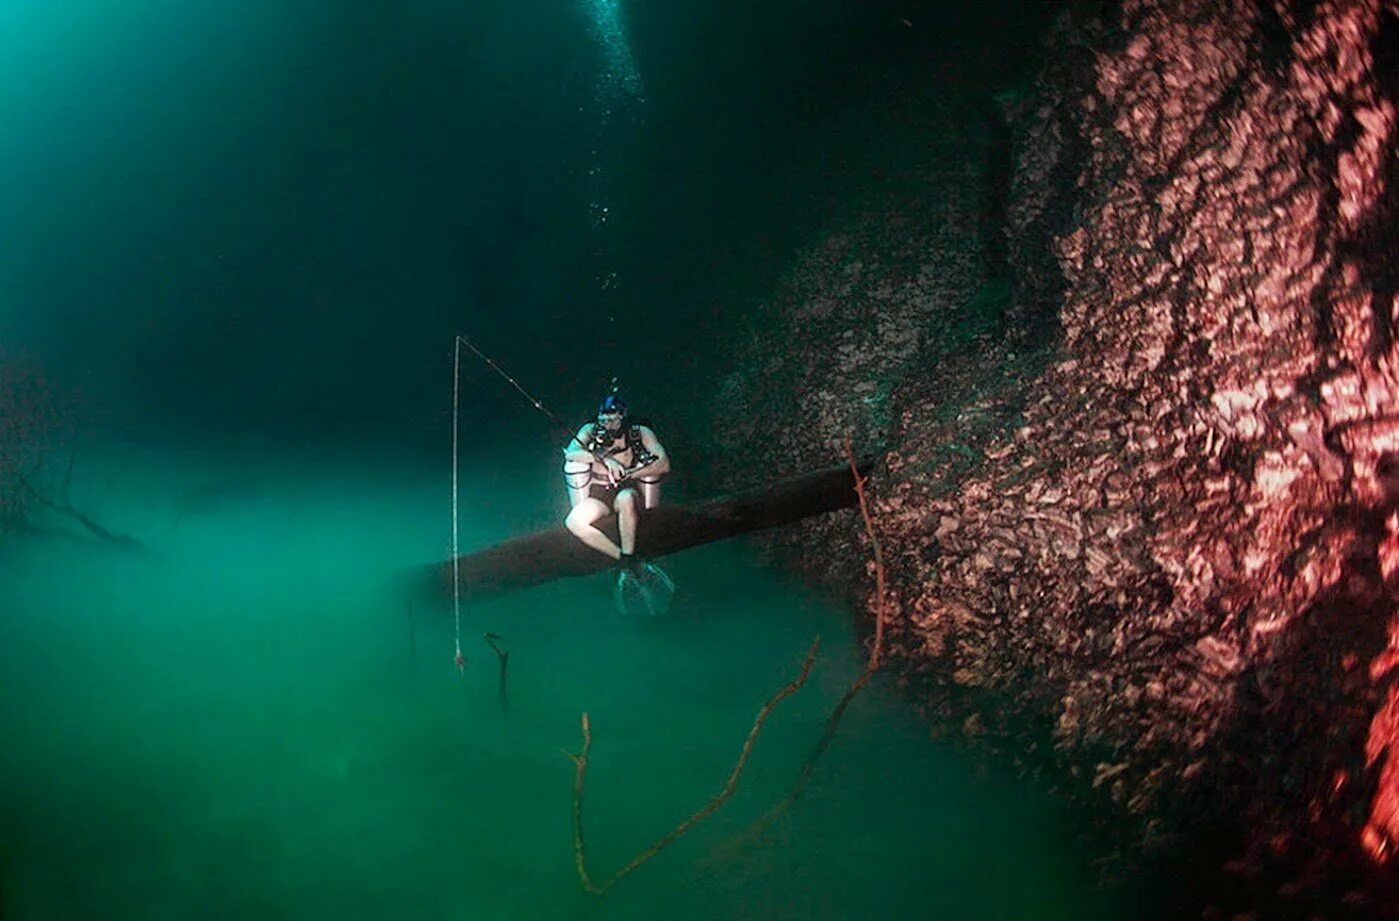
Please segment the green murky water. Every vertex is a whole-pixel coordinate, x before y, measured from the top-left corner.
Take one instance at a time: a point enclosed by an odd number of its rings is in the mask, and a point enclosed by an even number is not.
[[[634,622],[615,617],[603,577],[568,581],[467,608],[462,629],[471,664],[463,677],[452,666],[451,616],[419,610],[411,622],[388,588],[399,568],[441,556],[450,537],[443,470],[413,459],[228,457],[129,449],[88,460],[103,475],[76,483],[74,497],[113,527],[144,537],[150,549],[140,556],[63,538],[8,543],[0,556],[0,735],[0,875],[7,919],[370,918],[1119,918],[1119,908],[1085,878],[1056,803],[938,743],[886,683],[875,682],[853,705],[802,801],[761,839],[735,850],[734,839],[785,791],[860,662],[844,609],[798,590],[756,564],[741,543],[712,546],[669,561],[682,593],[666,621]],[[562,752],[580,747],[579,713],[590,713],[595,737],[584,810],[590,871],[602,880],[720,790],[761,702],[794,675],[815,634],[825,646],[808,685],[773,713],[735,796],[715,815],[600,899],[582,892],[574,867],[571,824],[573,766]],[[544,485],[466,469],[463,546],[477,546],[549,519],[562,499]],[[480,638],[486,629],[504,635],[511,650],[507,707],[501,708],[495,656]]]
[[[154,431],[202,449],[147,442],[80,453],[73,502],[148,547],[135,555],[77,536],[0,541],[0,917],[12,919],[1130,918],[1089,884],[1058,805],[1015,779],[940,744],[881,675],[853,705],[800,803],[763,839],[737,850],[732,841],[785,792],[862,661],[844,609],[773,576],[739,544],[712,546],[668,561],[681,590],[671,617],[654,623],[618,620],[605,579],[567,581],[467,609],[463,629],[471,667],[457,675],[448,615],[418,610],[412,623],[390,589],[402,568],[445,557],[449,541],[446,458],[212,447],[211,440],[334,438],[368,444],[442,444],[451,336],[469,332],[561,414],[580,420],[607,379],[619,374],[678,455],[714,422],[708,403],[755,304],[834,221],[922,176],[927,151],[980,128],[994,94],[1023,77],[1051,7],[1006,3],[932,7],[915,3],[555,0],[408,0],[375,4],[277,0],[80,2],[0,4],[0,118],[9,130],[0,194],[11,222],[0,253],[0,346],[28,356],[60,395],[83,394],[61,417],[89,440],[97,430]],[[464,373],[473,460],[464,464],[463,547],[478,547],[561,519],[556,450],[515,392],[476,366]],[[572,860],[572,764],[585,709],[595,731],[585,810],[591,872],[602,880],[720,790],[762,701],[793,676],[815,634],[825,645],[809,684],[773,714],[735,796],[714,816],[600,899],[582,892]],[[511,650],[507,711],[484,631],[503,634]]]

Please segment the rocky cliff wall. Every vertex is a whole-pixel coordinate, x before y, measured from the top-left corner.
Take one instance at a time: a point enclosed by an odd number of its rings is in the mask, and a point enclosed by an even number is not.
[[[714,456],[727,458],[720,485],[735,487],[844,462],[843,441],[850,438],[857,453],[879,452],[887,442],[894,415],[895,388],[912,373],[990,330],[1008,299],[1009,287],[987,282],[984,229],[978,223],[989,194],[984,168],[987,139],[981,124],[958,121],[942,110],[928,114],[928,154],[912,176],[902,176],[860,201],[817,242],[799,254],[773,294],[757,311],[736,351],[734,369],[719,383]],[[763,537],[761,545],[827,584],[848,585],[864,567],[851,512]]]
[[[891,638],[903,671],[940,721],[1015,741],[1028,722],[1045,726],[1073,791],[1135,818],[1138,842],[1173,842],[1209,821],[1241,832],[1234,870],[1287,874],[1278,910],[1393,912],[1382,893],[1399,845],[1399,666],[1399,348],[1395,334],[1399,5],[1392,0],[1263,3],[1250,0],[1128,1],[1060,28],[1037,91],[1009,102],[1020,142],[1007,217],[1015,304],[981,334],[938,346],[987,281],[967,235],[947,226],[967,215],[956,194],[983,181],[969,160],[962,180],[934,187],[955,204],[923,234],[909,234],[877,219],[806,254],[774,315],[783,319],[756,341],[726,392],[731,404],[763,406],[776,443],[757,450],[774,462],[809,463],[845,434],[886,451],[874,492],[897,618]],[[828,578],[854,564],[833,536],[812,529],[792,539]],[[1046,365],[1041,340],[1024,333],[1053,309],[1059,338]]]

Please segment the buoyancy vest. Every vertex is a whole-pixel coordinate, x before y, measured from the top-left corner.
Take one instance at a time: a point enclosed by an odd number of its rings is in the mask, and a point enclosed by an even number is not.
[[[633,455],[633,466],[642,466],[655,460],[655,456],[646,449],[639,425],[627,425],[624,430],[624,442],[620,445],[615,444],[616,436],[608,433],[604,426],[594,423],[590,427],[587,437],[582,443],[585,449],[599,459],[631,451]]]

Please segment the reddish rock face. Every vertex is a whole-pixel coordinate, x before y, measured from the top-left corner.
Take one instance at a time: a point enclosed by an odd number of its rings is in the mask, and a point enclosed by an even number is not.
[[[713,429],[718,445],[712,455],[744,462],[727,465],[720,484],[738,488],[785,475],[844,463],[841,445],[849,437],[860,454],[878,448],[888,430],[893,387],[927,358],[976,333],[975,322],[961,322],[958,312],[976,297],[985,275],[979,237],[979,209],[986,193],[980,167],[984,138],[953,136],[941,138],[908,191],[890,191],[851,210],[859,213],[800,254],[769,302],[759,306],[751,335],[737,345],[737,369],[722,381],[715,401],[725,412]],[[811,521],[802,527],[768,536],[766,545],[780,556],[799,559],[808,574],[826,582],[849,582],[862,565],[858,527],[849,513]],[[938,122],[951,125],[951,115],[936,113]]]
[[[1065,770],[1133,816],[1147,840],[1204,816],[1232,815],[1257,845],[1238,866],[1277,860],[1313,870],[1347,863],[1393,873],[1399,839],[1399,352],[1394,312],[1399,279],[1399,1],[1265,2],[1246,0],[1124,0],[1107,23],[1065,29],[1036,97],[1018,105],[1020,141],[1008,231],[1021,317],[1054,300],[1063,337],[1047,370],[1015,356],[1027,347],[1013,338],[975,354],[899,366],[889,421],[891,449],[875,491],[897,618],[889,641],[943,720],[985,731],[1032,714],[1048,721]],[[815,446],[869,419],[811,416],[798,437]],[[839,402],[854,392],[841,377],[862,364],[855,352],[826,374]],[[788,341],[787,360],[803,363],[800,337]],[[879,328],[879,304],[861,332]]]
[[[1399,4],[1379,2],[1280,3],[1124,2],[1117,27],[1101,32],[1088,91],[1061,103],[1075,108],[1086,156],[1080,176],[1082,223],[1057,241],[1065,283],[1062,359],[1022,391],[1029,407],[1018,430],[980,446],[985,460],[950,491],[926,462],[935,445],[956,433],[937,421],[937,394],[908,402],[878,509],[887,545],[903,551],[897,579],[902,655],[946,683],[1014,695],[1029,709],[1047,709],[1068,763],[1154,829],[1196,808],[1244,810],[1243,821],[1272,842],[1351,839],[1378,865],[1391,861],[1399,838],[1399,629],[1394,603],[1399,567],[1399,359],[1394,316],[1399,227],[1395,65]]]

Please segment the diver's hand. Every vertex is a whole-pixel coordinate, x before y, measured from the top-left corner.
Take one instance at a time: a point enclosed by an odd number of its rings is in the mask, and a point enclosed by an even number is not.
[[[614,457],[610,457],[604,458],[604,465],[607,471],[610,484],[614,486],[621,482],[626,477],[626,468]]]

